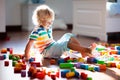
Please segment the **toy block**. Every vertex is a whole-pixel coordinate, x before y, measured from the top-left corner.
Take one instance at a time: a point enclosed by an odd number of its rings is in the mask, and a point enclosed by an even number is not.
[[[120,46],[116,46],[116,50],[120,50]]]
[[[64,68],[69,69],[75,66],[73,65],[75,64],[68,63],[60,63],[59,67],[62,69],[66,69]]]
[[[13,67],[18,63],[16,61],[12,61],[12,65]]]
[[[118,55],[120,55],[120,50],[118,50]]]
[[[22,70],[26,70],[26,64],[22,64]]]
[[[41,67],[41,66],[40,62],[31,62],[31,64],[30,62],[31,66]]]
[[[51,73],[51,74],[50,76],[52,80],[56,80],[56,74],[55,73]]]
[[[94,67],[93,66],[89,66],[88,69],[90,71],[94,71]]]
[[[79,63],[80,62],[85,62],[85,60],[84,59],[80,57],[80,58],[77,59]]]
[[[60,73],[59,71],[57,72],[56,73],[56,77],[60,78],[59,77]]]
[[[37,72],[36,74],[36,78],[40,79],[44,79],[45,77],[45,73],[43,72]]]
[[[88,66],[89,68],[88,64],[81,64],[80,67],[82,69],[88,70]]]
[[[118,54],[118,51],[116,50],[111,50],[110,52],[111,56],[113,54]]]
[[[9,53],[12,54],[13,54],[13,49],[11,48],[9,48]]]
[[[66,78],[66,73],[70,72],[70,70],[62,70],[61,72],[61,76],[62,78]]]
[[[65,60],[63,59],[58,59],[58,65],[61,63],[65,63]]]
[[[113,63],[112,61],[111,66],[112,67],[116,67],[116,63]]]
[[[0,56],[0,60],[4,60],[4,56],[2,56],[4,55]]]
[[[119,70],[120,68],[120,64],[117,64],[117,66],[116,66]]]
[[[94,57],[88,57],[87,59],[87,63],[94,63]]]
[[[69,63],[74,61],[70,59],[65,62]]]
[[[3,55],[4,59],[8,58],[7,57],[7,55]]]
[[[73,78],[75,76],[75,72],[70,72],[66,73],[66,78]]]
[[[109,62],[104,64],[107,66],[105,67],[111,67],[111,63]]]
[[[87,80],[92,80],[92,77],[88,77]]]
[[[87,79],[88,75],[83,72],[81,72],[81,78],[85,80]]]
[[[80,68],[80,65],[84,63],[81,62],[79,62],[73,65],[77,68]]]
[[[97,63],[100,64],[104,64],[104,61],[100,60],[98,60]]]
[[[4,61],[4,66],[9,66],[9,61]]]
[[[94,66],[94,70],[99,72],[100,71],[100,67],[98,66]]]
[[[30,58],[29,61],[30,64],[32,62],[35,61],[35,58]]]
[[[10,54],[9,57],[10,61],[11,59],[12,61],[13,55]]]
[[[64,60],[65,62],[70,59],[69,55],[68,57],[64,58]]]
[[[22,68],[20,67],[14,67],[14,73],[21,73]]]
[[[75,78],[79,78],[80,76],[79,72],[75,71],[74,70],[75,74],[74,78],[75,76]]]
[[[3,48],[2,50],[1,48],[1,53],[4,53],[2,54],[7,53],[7,48]]]
[[[100,67],[100,71],[106,71],[106,65],[104,64],[100,64],[99,67]]]
[[[21,70],[21,77],[26,77],[26,71],[25,70]]]

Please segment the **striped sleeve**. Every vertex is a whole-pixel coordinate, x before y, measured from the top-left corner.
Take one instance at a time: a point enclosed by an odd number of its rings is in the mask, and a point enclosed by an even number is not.
[[[37,39],[38,37],[39,36],[37,31],[36,30],[32,32],[29,37],[31,39]]]

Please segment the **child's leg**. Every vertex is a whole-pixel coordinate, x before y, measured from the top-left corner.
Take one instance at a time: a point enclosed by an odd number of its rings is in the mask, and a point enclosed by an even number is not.
[[[77,39],[73,37],[71,37],[68,43],[68,48],[72,49],[73,50],[77,51],[81,53],[83,57],[88,56],[92,56],[91,53],[91,49],[90,48],[82,47]]]

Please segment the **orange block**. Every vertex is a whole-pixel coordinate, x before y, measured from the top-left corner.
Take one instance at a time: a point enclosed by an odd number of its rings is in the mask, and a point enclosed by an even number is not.
[[[99,64],[100,71],[106,71],[106,65],[104,64],[100,65]]]

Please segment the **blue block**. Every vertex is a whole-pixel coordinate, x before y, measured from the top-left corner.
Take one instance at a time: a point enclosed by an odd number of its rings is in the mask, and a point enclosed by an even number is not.
[[[88,70],[88,66],[89,68],[88,64],[81,64],[80,67],[82,69]]]
[[[66,73],[70,72],[70,70],[64,70],[62,71],[61,72],[61,77],[66,78]]]
[[[99,66],[95,66],[94,69],[94,70],[99,72],[100,70]]]

